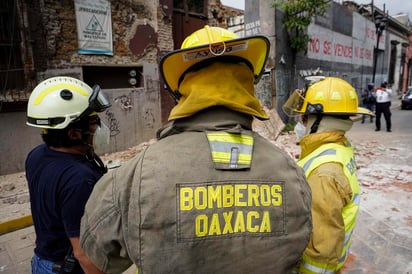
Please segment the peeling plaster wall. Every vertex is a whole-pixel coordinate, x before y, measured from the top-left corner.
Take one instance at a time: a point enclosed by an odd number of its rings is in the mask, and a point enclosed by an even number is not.
[[[43,23],[46,29],[48,60],[48,69],[42,73],[39,74],[39,78],[48,77],[47,70],[81,66],[86,65],[102,66],[107,65],[140,65],[144,62],[153,63],[157,62],[159,49],[169,46],[166,43],[162,44],[162,40],[157,39],[157,31],[163,27],[162,17],[158,18],[159,14],[158,7],[153,1],[140,1],[130,0],[128,1],[113,1],[111,7],[112,18],[113,46],[114,56],[94,55],[82,55],[77,53],[78,42],[77,41],[77,35],[76,20],[74,8],[74,1],[45,1],[43,16]],[[172,34],[170,31],[169,40]]]
[[[54,1],[50,0],[22,0],[27,7],[31,33],[33,37],[33,65],[31,69],[34,73],[32,77],[37,83],[52,76],[64,75],[83,79],[82,66],[100,66],[121,67],[130,66],[142,68],[144,86],[139,88],[103,90],[111,101],[112,107],[100,115],[102,119],[111,128],[111,135],[109,147],[98,153],[121,151],[155,137],[156,131],[162,124],[161,107],[161,84],[159,78],[158,62],[162,52],[173,50],[172,23],[170,16],[165,10],[164,0],[159,1],[143,0],[127,0],[111,1],[113,45],[114,56],[92,55],[81,55],[77,53],[78,46],[76,20],[73,0]],[[0,124],[5,125],[11,125],[0,131],[1,145],[2,151],[11,152],[0,154],[0,175],[24,171],[24,161],[28,152],[37,144],[41,143],[40,130],[25,126],[26,112],[15,112],[13,113],[0,113]]]
[[[27,100],[31,90],[40,81],[53,76],[64,75],[83,79],[83,66],[142,67],[144,87],[138,88],[104,90],[112,103],[112,107],[101,115],[103,121],[110,126],[111,132],[110,145],[100,153],[120,151],[155,137],[156,131],[166,120],[173,103],[169,95],[164,92],[159,74],[158,63],[162,55],[174,49],[172,25],[173,0],[125,0],[111,1],[113,46],[114,56],[92,55],[80,55],[76,52],[78,48],[76,18],[73,0],[16,0],[19,6],[20,17],[24,18],[23,33],[25,60],[26,87],[25,94]],[[0,175],[24,171],[24,161],[28,152],[37,144],[41,143],[40,130],[25,126],[26,112],[14,112],[12,113],[0,113],[0,125],[9,125],[0,131],[0,149],[5,152],[0,154]],[[223,6],[219,0],[209,0],[208,15],[208,25],[226,27],[226,12],[235,15],[240,12]]]
[[[144,78],[145,88],[127,89],[106,90],[105,93],[113,106],[100,115],[101,119],[110,128],[110,144],[103,150],[97,152],[99,153],[105,153],[125,150],[142,142],[147,141],[155,137],[156,130],[161,127],[160,110],[159,79],[157,75],[157,64],[144,64]]]

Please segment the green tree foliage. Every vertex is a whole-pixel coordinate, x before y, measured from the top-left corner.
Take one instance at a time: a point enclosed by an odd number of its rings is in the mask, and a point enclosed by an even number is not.
[[[278,8],[284,11],[285,15],[284,26],[288,32],[290,37],[290,45],[294,52],[296,53],[300,51],[306,51],[310,38],[305,31],[311,22],[312,17],[315,15],[323,15],[325,12],[327,7],[330,0],[275,0],[272,7]]]

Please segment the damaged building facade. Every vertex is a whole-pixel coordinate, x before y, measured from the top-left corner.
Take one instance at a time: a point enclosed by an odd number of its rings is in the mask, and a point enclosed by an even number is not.
[[[345,79],[354,86],[359,93],[373,80],[373,69],[376,57],[375,86],[379,85],[386,80],[397,95],[402,94],[412,82],[412,36],[409,18],[403,18],[403,21],[388,15],[385,10],[371,5],[360,5],[352,1],[331,2],[324,14],[315,16],[306,31],[311,39],[306,52],[298,52],[294,63],[288,35],[283,26],[284,14],[281,10],[274,9],[272,0],[250,0],[245,2],[245,35],[262,34],[268,36],[271,42],[271,50],[266,70],[270,71],[271,88],[258,91],[271,90],[271,94],[259,94],[269,108],[276,108],[283,121],[287,121],[288,117],[281,111],[281,107],[288,97],[292,88],[304,88],[304,77],[314,75],[335,76]],[[378,43],[374,18],[378,14],[388,19]]]
[[[259,34],[265,35],[272,41],[266,70],[256,88],[256,94],[264,106],[270,109],[276,108],[283,121],[287,120],[281,109],[291,90],[291,71],[295,70],[294,87],[302,89],[304,76],[316,74],[335,76],[346,79],[360,92],[372,78],[376,38],[372,12],[385,13],[382,9],[373,9],[367,5],[362,6],[350,1],[332,2],[324,16],[316,16],[307,31],[312,38],[307,52],[299,52],[295,63],[291,62],[291,52],[283,25],[283,13],[273,7],[271,0],[246,0],[244,11],[223,6],[219,0],[122,0],[118,1],[102,0],[1,0],[0,5],[0,123],[2,127],[0,134],[0,175],[22,171],[26,155],[31,148],[41,142],[40,131],[25,125],[27,101],[33,88],[44,79],[55,76],[71,76],[82,80],[90,85],[99,84],[112,103],[112,107],[101,114],[101,118],[110,128],[110,144],[99,154],[121,151],[154,138],[157,129],[167,121],[168,115],[175,102],[164,88],[158,66],[161,57],[180,46],[185,37],[206,24],[228,28],[240,36]],[[398,95],[412,82],[412,41],[409,18],[404,23],[390,17],[379,43],[375,82],[388,81]],[[97,54],[83,49],[79,37],[78,10],[75,6],[90,5],[97,2],[106,7],[105,13],[110,13],[111,36],[110,50]],[[84,33],[92,35],[95,30],[105,30],[105,23],[90,14],[85,20]]]
[[[116,1],[102,0],[89,1],[85,0],[1,0],[0,5],[1,26],[0,31],[0,123],[3,127],[0,131],[0,151],[0,174],[7,174],[24,170],[24,160],[31,148],[42,142],[39,129],[26,126],[26,111],[28,99],[33,88],[44,79],[55,76],[71,76],[82,80],[90,85],[99,84],[113,106],[100,115],[105,124],[110,128],[110,143],[104,151],[97,151],[101,154],[124,150],[155,137],[157,129],[166,122],[174,101],[164,88],[159,72],[158,63],[163,55],[179,47],[186,36],[207,24],[214,26],[226,27],[225,8],[219,1],[127,0]],[[112,41],[106,51],[98,52],[84,50],[81,45],[82,35],[88,36],[99,35]],[[79,11],[83,12],[84,25],[79,27]],[[107,24],[99,15],[106,15],[105,20],[110,20],[110,28],[103,27]]]

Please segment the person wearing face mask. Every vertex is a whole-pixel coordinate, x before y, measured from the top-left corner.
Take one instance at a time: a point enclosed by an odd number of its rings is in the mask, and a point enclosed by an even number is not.
[[[32,273],[101,273],[85,254],[79,245],[80,221],[83,214],[85,205],[96,182],[107,170],[99,156],[95,153],[94,142],[108,141],[107,130],[97,114],[111,106],[98,85],[92,88],[80,80],[69,77],[52,77],[38,84],[30,95],[27,112],[27,125],[41,129],[44,143],[37,146],[29,152],[25,162],[25,168],[30,197],[31,210],[36,236],[34,254],[31,263]]]
[[[296,136],[298,140],[298,143],[296,144],[299,144],[300,140],[305,136],[306,132],[305,122],[306,122],[303,116],[301,117],[299,117],[299,119],[294,128],[294,131]]]
[[[298,163],[304,170],[312,192],[312,207],[313,229],[310,241],[299,263],[295,269],[295,273],[334,273],[339,271],[347,259],[358,212],[361,191],[358,183],[356,171],[356,163],[352,146],[345,136],[346,132],[350,130],[353,124],[351,117],[364,114],[373,117],[374,115],[370,110],[358,107],[358,99],[356,91],[350,84],[341,79],[333,77],[318,77],[312,79],[305,90],[298,90],[294,92],[283,106],[284,112],[290,116],[299,115],[306,129],[305,134],[300,140],[301,154]]]

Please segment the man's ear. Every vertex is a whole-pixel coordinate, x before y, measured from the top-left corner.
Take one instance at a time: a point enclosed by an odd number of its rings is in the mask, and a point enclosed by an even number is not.
[[[81,131],[78,129],[72,128],[70,129],[69,129],[67,133],[69,138],[69,139],[74,140],[81,140],[82,136],[81,135]]]

